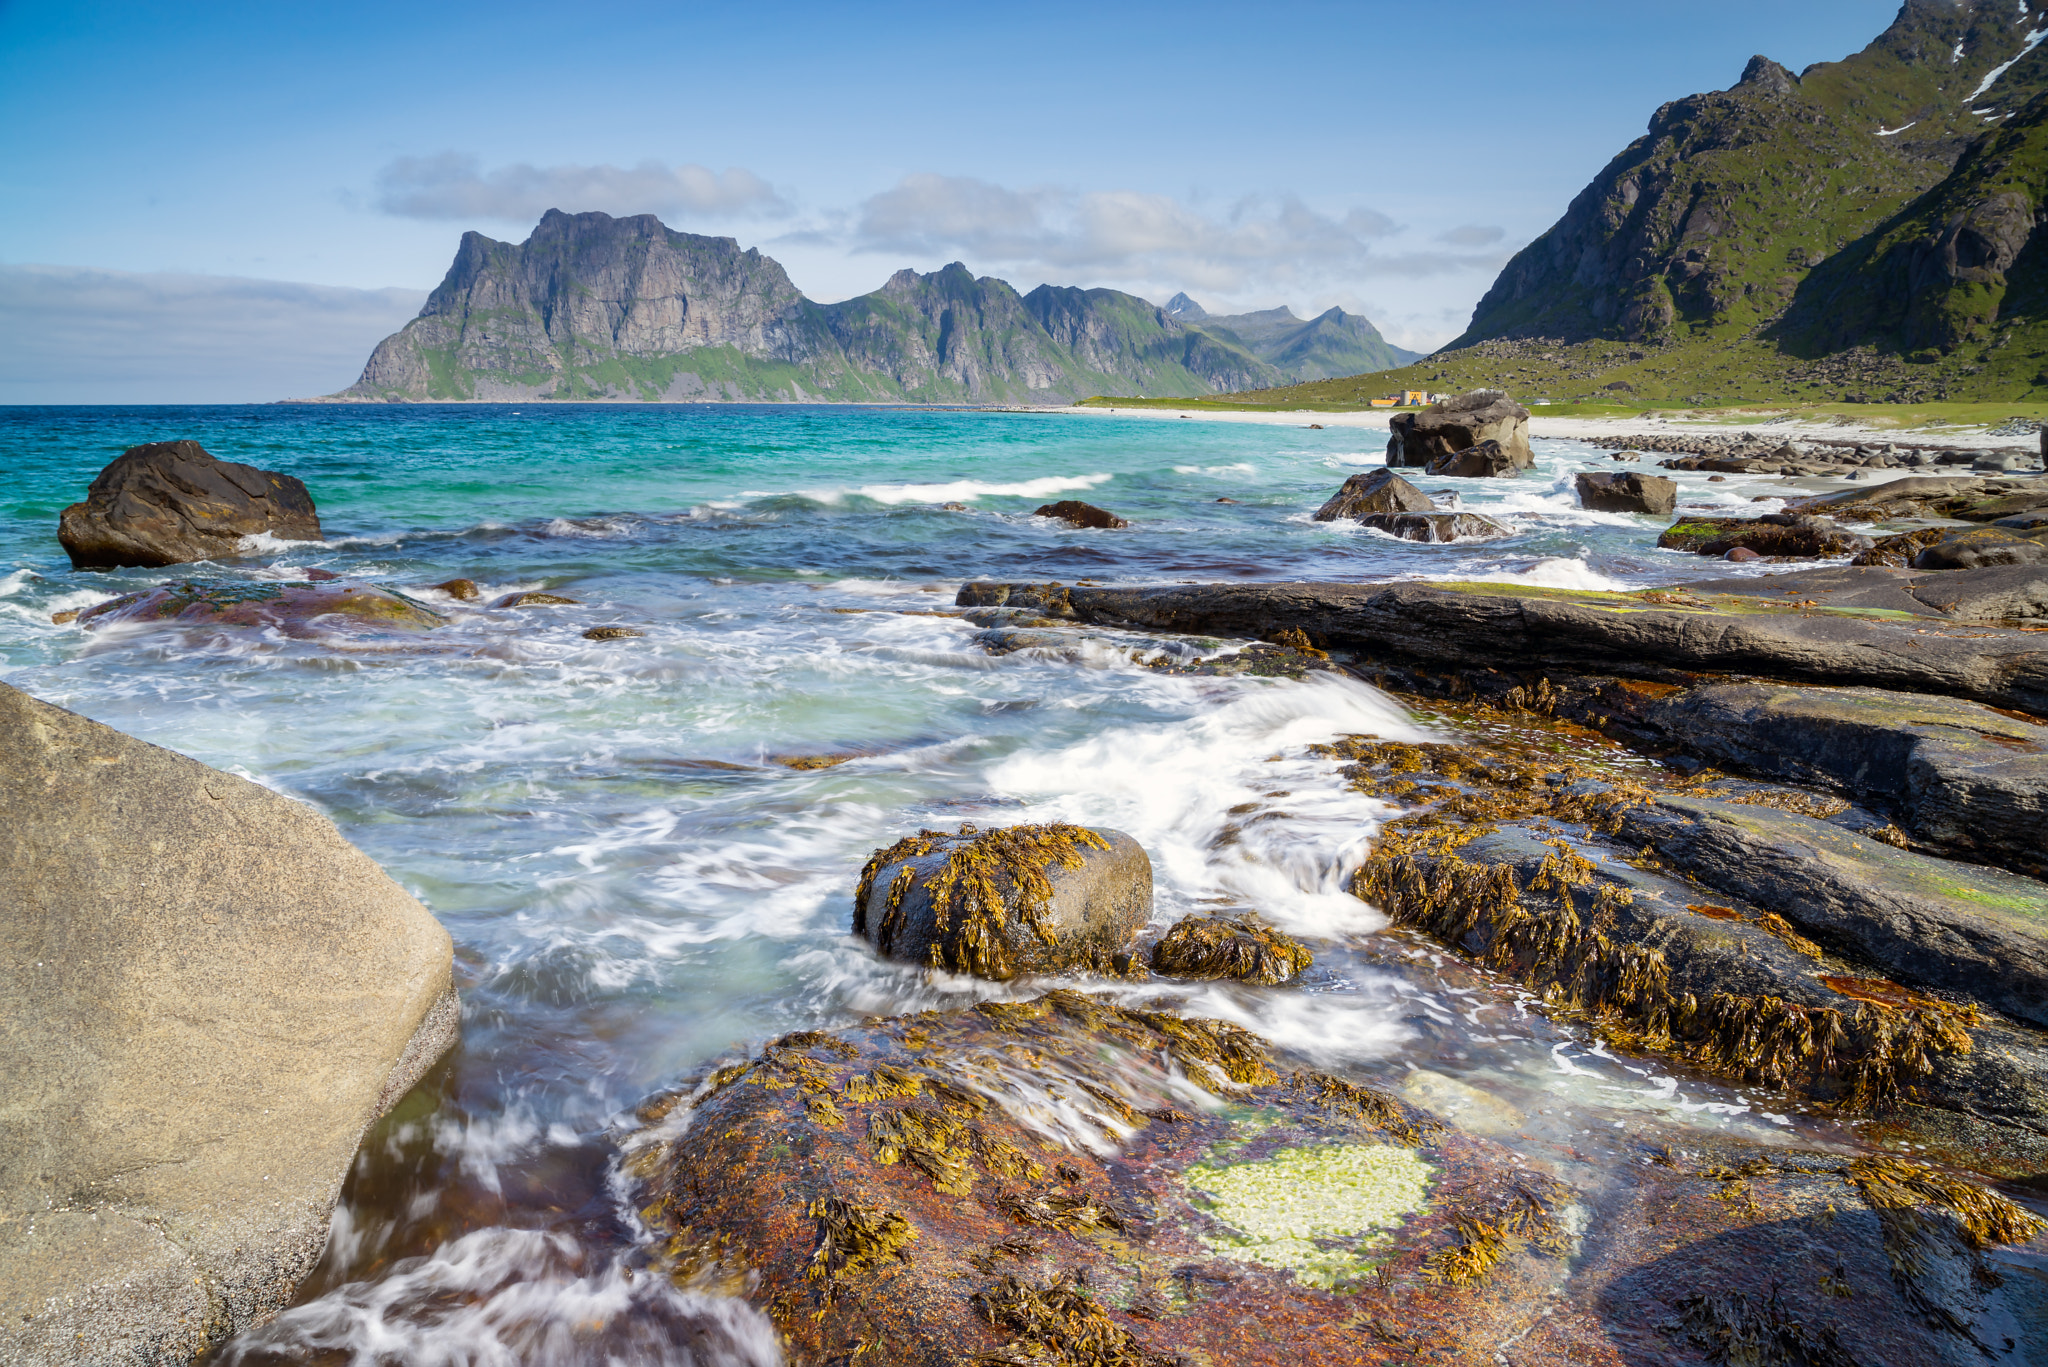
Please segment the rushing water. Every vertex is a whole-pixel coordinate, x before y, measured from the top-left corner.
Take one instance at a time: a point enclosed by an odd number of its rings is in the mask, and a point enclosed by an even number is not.
[[[1009,992],[880,963],[847,933],[852,885],[868,852],[919,826],[1068,818],[1130,831],[1154,860],[1160,922],[1199,910],[1252,906],[1313,944],[1319,964],[1299,987],[1117,988],[1237,1020],[1330,1066],[1397,1079],[1425,1069],[1418,1099],[1599,1173],[1607,1136],[1643,1121],[1788,1133],[1770,1104],[1613,1055],[1530,1012],[1525,998],[1402,936],[1341,889],[1381,811],[1305,748],[1350,732],[1419,739],[1434,726],[1360,681],[1163,676],[1130,656],[1160,642],[1097,631],[1068,650],[989,655],[950,609],[959,582],[978,577],[1138,582],[1411,576],[1616,588],[1698,576],[1699,560],[1653,549],[1661,520],[1578,510],[1570,486],[1592,448],[1538,441],[1539,467],[1519,481],[1417,481],[1514,525],[1511,541],[1423,546],[1309,516],[1347,474],[1380,460],[1377,433],[1097,416],[721,407],[0,409],[13,475],[0,499],[0,668],[11,685],[310,802],[435,912],[456,939],[464,1044],[365,1144],[321,1269],[293,1310],[223,1352],[230,1361],[772,1363],[773,1330],[742,1302],[635,1274],[638,1227],[614,1161],[637,1102],[781,1032]],[[420,594],[455,619],[416,648],[360,652],[283,638],[157,630],[86,634],[50,614],[174,576],[160,571],[73,574],[54,537],[57,514],[126,445],[175,437],[304,479],[320,505],[327,543],[271,546],[224,572],[295,579],[312,567],[414,588],[462,575],[496,594],[546,587],[584,605],[496,612]],[[1060,497],[1084,497],[1133,520],[1127,532],[1078,531],[1029,513]],[[1686,503],[1744,508],[1781,484],[1679,474]],[[642,627],[645,637],[593,643],[580,633],[600,623]],[[793,770],[777,758],[853,753],[837,767]]]

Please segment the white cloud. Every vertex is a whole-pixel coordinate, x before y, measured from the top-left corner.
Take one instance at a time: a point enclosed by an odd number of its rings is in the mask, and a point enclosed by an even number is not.
[[[1383,243],[1403,230],[1383,213],[1360,206],[1339,217],[1317,211],[1295,196],[1243,198],[1215,214],[1169,196],[1131,191],[1078,192],[1052,187],[1016,190],[975,178],[919,173],[863,202],[850,233],[854,250],[910,256],[929,261],[956,254],[980,269],[1000,268],[1050,279],[1072,279],[1077,275],[1211,291],[1295,291],[1327,281],[1393,276],[1409,279],[1499,268],[1499,254],[1438,250],[1388,250]]]
[[[253,402],[330,393],[355,381],[374,345],[416,315],[427,291],[408,289],[367,290],[220,276],[132,273],[41,265],[0,266],[0,403],[156,403]]]
[[[534,220],[551,207],[570,212],[602,211],[622,216],[650,213],[666,216],[775,216],[789,211],[771,184],[741,167],[719,173],[695,164],[669,166],[648,159],[633,167],[511,164],[483,172],[477,157],[451,152],[430,156],[397,158],[377,173],[376,208],[399,217],[441,220]]]
[[[1473,247],[1488,246],[1501,242],[1506,236],[1504,229],[1495,226],[1463,225],[1440,234],[1436,240],[1455,246]]]

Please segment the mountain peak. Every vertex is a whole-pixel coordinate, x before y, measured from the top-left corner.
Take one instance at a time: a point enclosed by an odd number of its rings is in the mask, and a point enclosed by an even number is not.
[[[1165,314],[1184,322],[1199,322],[1209,316],[1205,308],[1183,291],[1174,295],[1164,306]]]

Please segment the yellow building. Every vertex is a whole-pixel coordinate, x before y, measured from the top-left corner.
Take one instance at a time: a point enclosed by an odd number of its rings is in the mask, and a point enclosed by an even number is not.
[[[1428,395],[1423,391],[1411,391],[1403,392],[1401,403],[1406,406],[1422,406],[1428,403]]]

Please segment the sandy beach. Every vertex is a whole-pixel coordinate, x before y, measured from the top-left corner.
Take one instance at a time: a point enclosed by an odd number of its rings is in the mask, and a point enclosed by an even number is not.
[[[1539,410],[1531,415],[1530,436],[1561,439],[1754,432],[1786,440],[1817,439],[1879,443],[1890,442],[1937,445],[1963,449],[2032,452],[2040,450],[2036,437],[1993,436],[1985,427],[1946,426],[1884,429],[1836,421],[1815,422],[1779,418],[1750,423],[1667,415],[1606,418],[1546,417]],[[1303,427],[1348,428],[1387,431],[1392,412],[1251,411],[1235,412],[1195,409],[1184,412],[1156,408],[1064,407],[1013,411],[1088,417],[1110,416]]]

